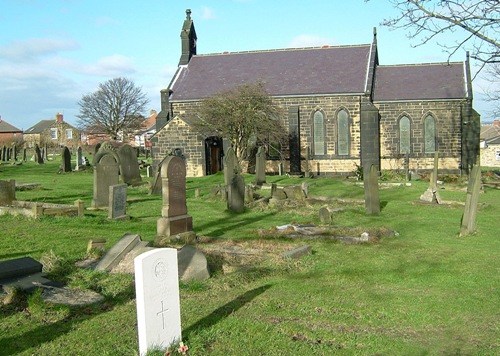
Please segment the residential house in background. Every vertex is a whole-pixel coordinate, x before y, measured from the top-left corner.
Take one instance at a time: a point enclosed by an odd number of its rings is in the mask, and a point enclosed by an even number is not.
[[[49,147],[76,146],[80,145],[81,141],[81,134],[79,130],[63,120],[63,114],[57,112],[55,120],[43,120],[24,131],[24,139],[28,147],[34,147],[36,143],[40,146],[47,144]]]
[[[134,140],[130,142],[131,145],[137,147],[147,148],[151,147],[151,143],[149,140],[154,134],[156,131],[156,119],[158,115],[157,110],[150,110],[150,116],[144,120],[141,129],[137,130],[134,134]]]
[[[482,167],[500,167],[500,120],[494,120],[493,123],[483,124],[481,127],[481,132],[480,136],[481,140],[480,147],[480,159]]]
[[[23,134],[22,130],[19,129],[5,121],[0,117],[0,145],[10,145],[15,142],[22,142],[23,138]]]

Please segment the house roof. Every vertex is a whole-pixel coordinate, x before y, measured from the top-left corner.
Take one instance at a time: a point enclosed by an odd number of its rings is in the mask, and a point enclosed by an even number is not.
[[[377,66],[375,73],[374,101],[424,100],[451,99],[462,99],[466,98],[467,94],[465,86],[466,82],[464,63],[441,63],[406,65],[397,65]]]
[[[0,133],[10,133],[17,132],[21,132],[23,131],[19,129],[10,124],[5,121],[1,119],[0,120]]]
[[[272,96],[338,94],[359,94],[365,92],[370,59],[371,45],[358,45],[356,46],[327,46],[323,47],[243,52],[203,55],[196,55],[192,57],[188,64],[180,67],[170,86],[172,93],[170,100],[175,101],[194,100],[206,98],[223,91],[232,89],[238,85],[260,81],[264,81],[267,92]]]
[[[487,141],[492,139],[495,138],[500,137],[500,122],[496,121],[492,124],[485,124],[481,125],[481,127],[480,138]]]
[[[27,129],[24,133],[27,134],[37,134],[41,133],[52,126],[52,124],[56,121],[52,120],[42,120],[33,126]]]

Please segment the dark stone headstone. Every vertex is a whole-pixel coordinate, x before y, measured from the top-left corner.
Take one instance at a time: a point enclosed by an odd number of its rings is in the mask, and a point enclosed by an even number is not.
[[[65,147],[62,149],[61,156],[62,161],[61,166],[62,172],[70,172],[72,171],[71,162],[71,154],[69,149],[67,148],[69,147]]]
[[[376,166],[372,163],[369,167],[365,166],[363,174],[364,181],[365,197],[365,206],[367,214],[380,214],[380,201],[379,197],[378,176],[378,172]]]
[[[94,185],[93,198],[91,206],[96,209],[103,208],[108,208],[109,202],[109,187],[113,185],[117,185],[119,181],[119,159],[112,146],[109,144],[107,145],[103,145],[97,154],[95,155],[93,163],[94,167]]]
[[[129,185],[140,185],[142,182],[139,166],[137,158],[137,154],[135,149],[129,145],[123,145],[118,149],[117,153],[120,159],[120,172],[123,182]]]
[[[367,170],[373,164],[378,172],[380,169],[380,156],[379,111],[374,105],[368,102],[366,102],[361,104],[360,117],[361,157],[361,167],[368,167]]]
[[[15,191],[15,180],[10,180],[8,181],[4,180],[0,180],[0,205],[11,205],[12,201],[16,200]]]
[[[117,185],[113,185],[109,187],[109,200],[108,219],[122,219],[127,217],[126,213],[127,189],[127,184],[119,184]]]
[[[39,262],[29,257],[24,257],[0,262],[0,280],[4,280],[28,275],[38,273],[42,271],[43,265]]]
[[[228,209],[234,212],[240,212],[244,211],[245,184],[243,177],[238,174],[233,177],[230,185],[228,186],[228,190],[227,205]]]
[[[44,164],[43,155],[41,151],[39,146],[37,145],[35,145],[35,162],[39,164]]]
[[[157,221],[157,236],[170,236],[185,232],[192,231],[192,217],[187,214],[186,195],[186,169],[184,160],[177,156],[169,156],[164,162],[161,167],[162,191],[163,199],[162,216]]]
[[[1,161],[6,161],[7,155],[7,147],[4,145],[1,150],[0,153],[0,157]]]
[[[17,145],[15,145],[12,147],[13,151],[13,160],[16,161],[17,161],[18,157],[17,158],[18,152],[18,150]]]
[[[27,152],[26,148],[23,148],[23,161],[26,162],[27,160]]]
[[[289,139],[290,161],[290,173],[294,175],[301,175],[301,158],[300,131],[300,125],[299,106],[294,106],[289,108],[288,114],[289,122]]]

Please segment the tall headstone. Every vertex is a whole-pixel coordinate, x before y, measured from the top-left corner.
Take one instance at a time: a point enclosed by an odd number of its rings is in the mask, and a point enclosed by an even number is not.
[[[116,184],[118,185],[113,185],[109,187],[109,200],[108,219],[122,219],[127,218],[126,212],[127,198],[127,184]]]
[[[39,146],[36,143],[35,148],[35,162],[39,164],[43,164],[44,162],[42,153]]]
[[[479,199],[480,190],[481,184],[481,170],[479,165],[474,165],[470,174],[467,189],[467,193],[463,217],[462,218],[460,235],[463,236],[473,233],[475,230],[476,223],[477,207]]]
[[[236,156],[234,151],[232,147],[229,147],[226,152],[223,160],[224,168],[224,182],[225,186],[228,186],[232,180],[232,179],[236,173],[240,173],[238,171],[238,165]]]
[[[290,162],[290,173],[294,175],[301,175],[301,155],[300,132],[300,124],[299,107],[297,106],[290,107],[288,112],[289,126],[289,140]]]
[[[4,144],[4,146],[2,146],[2,148],[0,152],[0,160],[2,161],[6,161],[7,155],[7,148]]]
[[[65,147],[62,149],[61,156],[62,161],[61,166],[62,172],[70,172],[72,171],[71,164],[71,154],[69,149],[67,148],[69,147]]]
[[[368,167],[364,166],[364,174],[363,172],[365,195],[365,208],[367,214],[375,215],[380,213],[380,201],[379,197],[378,176],[378,172],[376,167],[373,163]]]
[[[13,160],[16,161],[18,160],[18,149],[17,145],[13,145],[12,147],[13,151]]]
[[[76,157],[75,170],[79,170],[83,168],[84,167],[83,158],[83,151],[81,146],[79,146],[76,151]]]
[[[117,185],[119,181],[119,159],[110,143],[102,145],[99,151],[94,157],[93,165],[94,167],[94,180],[93,199],[91,205],[91,207],[95,209],[104,208],[108,208],[109,202],[109,187],[113,185]]]
[[[48,149],[48,144],[45,144],[44,151],[43,149],[44,155],[43,154],[44,161],[48,161],[48,154],[49,156]]]
[[[439,204],[443,203],[439,193],[437,187],[437,183],[438,161],[438,152],[436,151],[434,155],[434,165],[433,170],[431,173],[428,189],[420,196],[420,200],[431,203]]]
[[[169,236],[192,231],[192,217],[187,214],[186,195],[186,167],[183,159],[177,156],[169,156],[163,163],[161,168],[162,190],[163,201],[162,216],[157,221],[157,236]]]
[[[0,205],[9,205],[13,202],[12,201],[16,200],[15,191],[15,180],[10,180],[8,181],[4,180],[0,180]]]
[[[256,178],[256,183],[257,185],[261,185],[266,182],[266,154],[264,149],[261,145],[257,150],[256,159],[256,168],[255,172]]]
[[[233,178],[230,185],[228,187],[227,205],[228,209],[234,212],[243,212],[244,210],[245,187],[245,183],[243,178],[240,174],[236,174]]]
[[[177,250],[172,248],[159,248],[141,254],[134,259],[135,278],[139,350],[140,356],[144,355],[153,348],[166,348],[181,341],[181,327],[178,273]]]
[[[135,149],[129,145],[125,144],[120,147],[117,151],[117,153],[120,159],[120,171],[122,178],[123,182],[129,185],[140,185],[142,182],[139,166],[137,158],[137,153]]]

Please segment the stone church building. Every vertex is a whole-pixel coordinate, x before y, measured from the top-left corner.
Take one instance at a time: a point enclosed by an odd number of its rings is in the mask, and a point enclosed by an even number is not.
[[[197,34],[188,9],[181,33],[182,51],[178,69],[167,89],[161,90],[161,110],[157,118],[156,134],[152,137],[154,166],[172,152],[182,153],[186,163],[188,176],[201,176],[215,173],[223,169],[222,161],[225,141],[223,137],[203,137],[191,128],[197,117],[197,109],[203,99],[245,83],[263,82],[274,102],[284,108],[287,113],[284,123],[290,137],[288,147],[283,147],[284,171],[295,173],[307,171],[317,175],[349,174],[358,166],[374,165],[380,170],[401,169],[406,161],[412,171],[425,171],[433,168],[434,152],[439,151],[439,172],[466,173],[479,157],[480,115],[472,108],[473,95],[468,57],[464,62],[399,65],[379,65],[376,31],[370,44],[237,52],[200,55],[196,53]],[[270,156],[267,163],[267,172],[278,172],[279,161]]]

